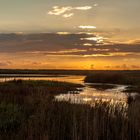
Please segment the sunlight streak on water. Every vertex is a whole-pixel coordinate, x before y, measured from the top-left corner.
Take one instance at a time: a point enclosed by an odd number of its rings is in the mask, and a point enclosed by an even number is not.
[[[93,102],[97,101],[97,100],[105,102],[111,102],[109,101],[116,102],[124,102],[124,104],[127,100],[127,96],[121,91],[116,93],[110,90],[109,92],[107,91],[99,91],[92,88],[87,88],[85,87],[82,92],[81,92],[78,94],[64,94],[58,95],[54,98],[58,101],[68,101],[72,103],[76,103],[80,104],[81,103],[86,104],[84,103],[89,103],[91,104]],[[85,90],[85,94],[84,92]]]
[[[58,95],[54,98],[58,101],[67,101],[73,103],[82,104],[80,103],[87,104],[92,104],[96,101],[110,102],[119,103],[117,102],[123,103],[121,102],[126,103],[128,97],[127,93],[122,92],[126,89],[127,86],[123,85],[115,85],[115,87],[110,89],[102,90],[96,89],[94,84],[88,83],[85,84],[83,81],[85,77],[86,76],[81,76],[63,75],[59,75],[55,76],[51,75],[45,75],[47,77],[43,77],[44,75],[13,75],[13,78],[10,74],[11,78],[0,78],[1,83],[2,82],[16,79],[29,80],[51,80],[58,81],[69,82],[79,84],[85,85],[84,86],[77,94],[77,91],[73,92],[69,92],[68,94],[64,94]],[[97,84],[100,85],[102,84]]]
[[[79,92],[79,94],[62,94],[55,97],[56,100],[59,101],[68,101],[72,103],[83,104],[92,104],[96,101],[109,102],[118,103],[118,102],[122,103],[126,103],[127,99],[127,95],[122,91],[128,86],[120,85],[116,85],[116,87],[112,89],[103,90],[99,90],[94,88],[94,83],[92,87],[91,87],[87,84],[85,84],[85,86],[82,91]]]

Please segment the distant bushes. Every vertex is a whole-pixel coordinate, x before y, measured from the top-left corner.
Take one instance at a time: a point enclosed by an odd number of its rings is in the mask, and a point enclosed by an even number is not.
[[[102,72],[100,73],[101,72],[93,74],[86,76],[86,77],[84,81],[90,83],[104,83],[117,84],[121,84],[132,85],[140,83],[140,77],[135,77],[128,74],[122,73],[121,72],[113,73],[112,72],[110,73]]]
[[[134,72],[130,73],[121,72],[121,71],[119,72],[100,72],[88,75],[86,77],[84,80],[84,82],[91,83],[103,83],[101,84],[105,86],[102,87],[106,87],[105,84],[116,84],[129,85],[129,87],[124,91],[129,93],[133,93],[135,92],[140,93],[140,74]]]
[[[0,74],[17,74],[21,74],[22,77],[22,74],[39,74],[37,75],[43,74],[58,75],[84,75],[98,73],[120,73],[134,75],[140,75],[140,71],[138,70],[114,70],[116,71],[112,70],[114,71],[109,70],[105,71],[107,70],[70,70],[54,69],[42,69],[38,70],[28,69],[0,69]],[[8,75],[6,76],[9,77]],[[1,76],[3,75],[0,75]],[[16,78],[16,75],[15,76]]]
[[[136,93],[134,92],[139,93],[140,93],[140,83],[139,85],[131,86],[133,85],[128,86],[125,91],[125,92],[130,93]]]

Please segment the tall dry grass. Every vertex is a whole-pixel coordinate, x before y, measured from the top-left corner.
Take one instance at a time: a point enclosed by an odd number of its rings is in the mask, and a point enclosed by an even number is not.
[[[140,102],[136,101],[130,104],[127,109],[124,104],[116,104],[116,105],[100,102],[96,102],[94,107],[90,107],[89,105],[83,105],[71,104],[67,102],[58,102],[54,100],[54,95],[62,93],[65,93],[70,90],[76,90],[77,85],[72,84],[68,83],[48,81],[11,81],[11,82],[0,83],[0,140],[140,140],[140,128],[139,124],[140,120]]]

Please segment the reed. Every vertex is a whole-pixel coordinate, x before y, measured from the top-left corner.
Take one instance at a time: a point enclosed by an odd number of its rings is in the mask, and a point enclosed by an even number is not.
[[[0,139],[3,140],[67,140],[140,140],[140,128],[139,124],[140,120],[140,102],[138,101],[133,102],[129,105],[121,104],[120,103],[114,104],[110,104],[103,102],[95,102],[95,106],[92,107],[88,105],[78,104],[71,104],[67,102],[58,102],[54,100],[54,95],[62,93],[66,93],[69,91],[75,91],[80,85],[71,84],[69,83],[49,81],[14,81],[0,83]]]

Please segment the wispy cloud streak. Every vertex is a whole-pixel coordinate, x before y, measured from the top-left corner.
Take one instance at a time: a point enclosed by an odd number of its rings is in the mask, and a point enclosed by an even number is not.
[[[77,7],[67,6],[63,7],[59,6],[55,6],[51,8],[53,9],[49,11],[48,14],[50,15],[61,16],[65,18],[68,18],[74,16],[74,12],[72,11],[76,10],[81,11],[85,11],[89,10],[93,8],[92,6],[85,6]],[[94,6],[96,6],[95,4]]]

